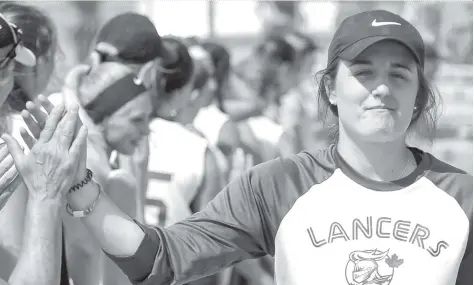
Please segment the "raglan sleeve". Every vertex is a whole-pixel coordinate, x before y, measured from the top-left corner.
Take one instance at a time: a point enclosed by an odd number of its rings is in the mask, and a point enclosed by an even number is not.
[[[270,194],[277,183],[271,178],[278,173],[269,174],[278,162],[276,160],[269,163],[265,163],[244,173],[241,177],[231,183],[225,188],[208,204],[206,208],[190,217],[167,228],[153,228],[140,225],[155,246],[155,250],[139,248],[136,254],[150,255],[150,252],[155,252],[151,273],[140,281],[131,275],[133,270],[125,268],[115,258],[111,257],[116,263],[129,277],[134,284],[158,285],[165,284],[183,284],[218,272],[243,260],[261,257],[272,252],[274,231],[267,221],[271,212],[271,197],[261,195],[262,187]],[[141,258],[133,256],[134,261]]]
[[[469,204],[469,205],[465,207],[471,210],[465,212],[467,213],[469,220],[469,234],[467,243],[464,255],[460,265],[457,278],[456,285],[473,285],[473,223],[472,196],[471,192],[470,199],[464,203]],[[472,184],[470,190],[472,193]]]
[[[456,181],[463,185],[459,188],[462,190],[458,192],[458,200],[462,209],[463,209],[469,221],[469,230],[467,242],[464,254],[459,269],[457,278],[456,285],[473,285],[473,179],[472,175],[465,174],[458,176]]]

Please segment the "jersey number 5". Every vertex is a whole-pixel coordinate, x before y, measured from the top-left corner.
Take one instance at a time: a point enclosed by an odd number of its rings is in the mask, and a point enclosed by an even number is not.
[[[172,175],[168,173],[154,172],[148,172],[149,185],[148,186],[145,202],[144,216],[146,224],[153,226],[157,226],[164,227],[166,222],[167,216],[167,206],[161,199],[153,197],[152,195],[148,195],[148,191],[169,191],[169,186],[172,179]]]

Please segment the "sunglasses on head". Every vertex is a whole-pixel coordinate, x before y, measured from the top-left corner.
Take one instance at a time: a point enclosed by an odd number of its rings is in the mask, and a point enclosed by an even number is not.
[[[16,50],[18,46],[22,43],[23,38],[23,34],[21,30],[22,29],[20,29],[14,25],[9,24],[8,26],[9,26],[13,33],[15,42],[13,46],[9,52],[7,53],[6,57],[1,60],[0,61],[0,69],[3,69],[8,66],[11,61],[16,57]]]

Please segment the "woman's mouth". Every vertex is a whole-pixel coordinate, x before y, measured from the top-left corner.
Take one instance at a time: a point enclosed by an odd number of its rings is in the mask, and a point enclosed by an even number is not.
[[[394,109],[393,108],[389,108],[388,106],[379,105],[381,106],[375,106],[367,108],[366,110],[385,110],[394,111]]]

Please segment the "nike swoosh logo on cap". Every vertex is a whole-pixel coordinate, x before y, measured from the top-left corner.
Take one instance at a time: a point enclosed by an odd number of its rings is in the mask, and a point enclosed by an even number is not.
[[[380,26],[393,25],[401,25],[400,23],[394,22],[377,22],[377,21],[375,18],[372,23],[372,26],[376,27]]]
[[[136,85],[141,85],[142,84],[142,80],[136,77],[135,78],[134,76],[133,81]]]

